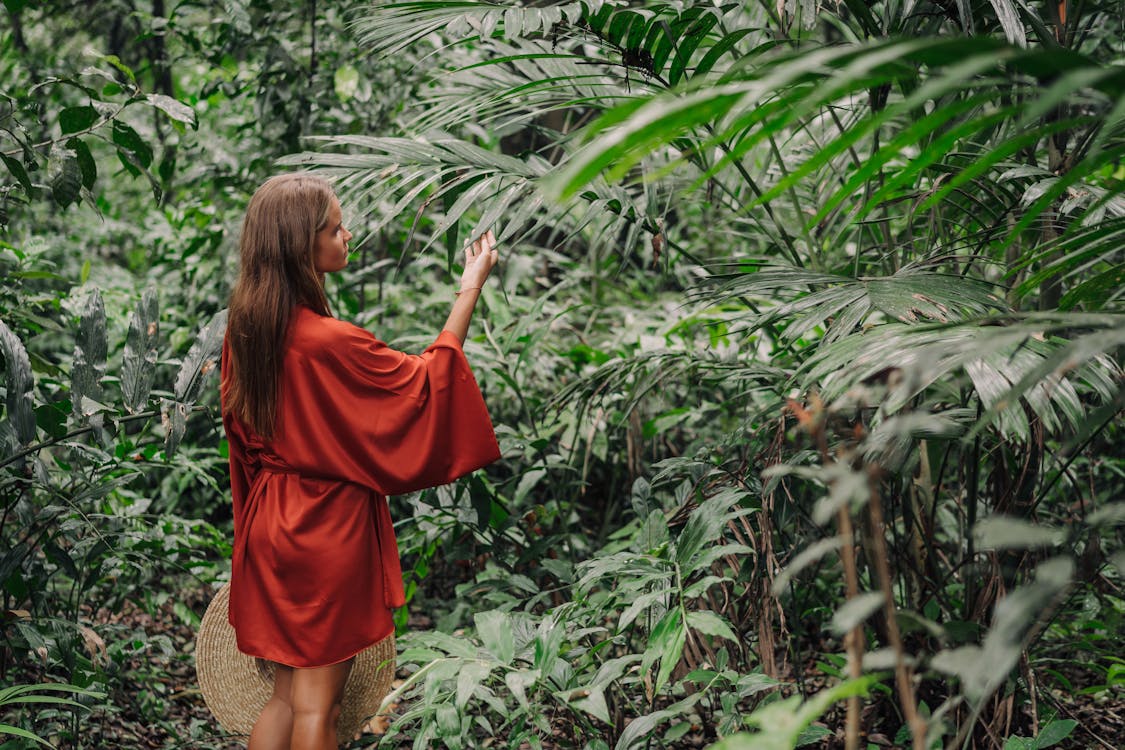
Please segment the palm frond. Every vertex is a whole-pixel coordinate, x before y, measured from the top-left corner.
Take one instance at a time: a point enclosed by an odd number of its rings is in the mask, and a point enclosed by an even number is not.
[[[1014,291],[1017,298],[1025,298],[1050,279],[1057,279],[1069,282],[1070,289],[1060,302],[1060,309],[1068,310],[1080,307],[1090,310],[1112,308],[1125,291],[1125,216],[1108,220],[1090,227],[1079,227],[1077,231],[1060,237],[1057,241],[1043,245],[1038,252],[1031,253],[1012,269],[1014,273],[1039,267],[1024,280]]]
[[[642,156],[672,143],[685,134],[713,129],[704,144],[730,143],[726,156],[709,169],[713,174],[771,139],[805,127],[835,110],[851,111],[868,103],[869,92],[883,87],[901,92],[849,126],[840,125],[828,142],[790,165],[784,175],[747,206],[766,205],[835,160],[862,143],[877,145],[869,157],[851,169],[805,223],[806,230],[823,231],[823,221],[847,206],[847,226],[864,219],[876,209],[901,200],[918,200],[914,211],[927,211],[978,185],[981,178],[1010,167],[1009,158],[1064,130],[1099,129],[1106,137],[1023,211],[1011,236],[1033,225],[1052,202],[1081,180],[1119,158],[1124,147],[1116,126],[1114,105],[1125,88],[1125,70],[1104,67],[1070,52],[1019,50],[985,42],[941,39],[896,41],[808,50],[756,59],[728,70],[720,85],[690,86],[609,111],[587,129],[592,140],[551,182],[552,194],[568,195],[602,172],[611,181],[621,180]],[[1065,100],[1074,106],[1072,117],[1033,119]],[[1066,81],[1044,88],[1036,82],[1046,74]],[[856,194],[878,176],[880,182],[857,202]],[[872,142],[873,134],[887,130],[892,134]],[[956,147],[964,156],[949,158]],[[1013,100],[1013,87],[1022,94]]]
[[[948,325],[911,325],[888,323],[861,335],[854,335],[815,350],[793,379],[800,388],[820,390],[826,399],[833,399],[874,380],[888,380],[892,386],[879,411],[891,415],[938,381],[964,373],[988,412],[980,424],[996,419],[1003,433],[1026,438],[1030,431],[1023,403],[1053,432],[1080,426],[1085,412],[1076,389],[1081,386],[1106,403],[1116,397],[1123,373],[1110,355],[1125,343],[1125,316],[1110,314],[1036,313],[972,319]]]
[[[641,232],[650,229],[643,200],[620,187],[598,184],[564,204],[546,201],[539,184],[553,167],[546,160],[532,155],[520,160],[450,136],[425,139],[333,136],[320,139],[335,146],[352,146],[352,153],[308,152],[283,158],[280,163],[314,169],[333,179],[346,204],[366,215],[381,216],[372,229],[378,229],[397,218],[408,207],[418,203],[414,226],[428,208],[440,216],[421,249],[428,249],[448,231],[457,231],[461,238],[474,236],[495,225],[502,214],[505,218],[498,239],[511,240],[544,226],[572,233],[584,231],[595,245],[610,250],[632,248]],[[476,223],[469,231],[459,232],[460,221],[471,217]],[[459,242],[449,245],[450,262]]]
[[[577,402],[583,410],[610,399],[620,400],[619,409],[626,416],[647,396],[671,385],[694,387],[704,384],[712,388],[720,388],[732,397],[755,385],[767,387],[785,377],[784,371],[771,365],[748,363],[742,359],[722,355],[710,350],[699,351],[673,349],[635,354],[612,359],[564,387],[551,399],[545,408],[557,410]]]
[[[502,37],[515,38],[535,34],[549,35],[555,25],[565,21],[576,24],[586,10],[579,2],[555,4],[537,7],[505,3],[478,2],[467,0],[420,0],[415,2],[380,3],[372,5],[354,19],[351,25],[361,45],[380,55],[394,55],[435,34],[455,38],[474,37],[486,40],[498,34]]]
[[[825,345],[853,334],[858,326],[869,325],[888,319],[909,323],[931,321],[950,322],[1008,309],[991,285],[976,279],[954,274],[940,268],[945,259],[940,258],[924,263],[911,264],[891,276],[854,278],[775,264],[744,268],[739,273],[715,276],[717,286],[697,289],[691,296],[702,305],[717,306],[746,298],[759,301],[764,309],[735,315],[755,328],[782,322],[781,335],[787,341],[821,338]]]

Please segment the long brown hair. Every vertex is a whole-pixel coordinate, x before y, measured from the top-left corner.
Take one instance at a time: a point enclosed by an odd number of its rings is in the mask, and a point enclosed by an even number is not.
[[[309,174],[296,173],[271,177],[252,196],[242,225],[240,241],[240,274],[230,297],[227,333],[230,358],[224,407],[261,437],[273,437],[279,386],[287,332],[296,304],[305,304],[320,315],[330,315],[321,277],[314,267],[315,234],[326,225],[334,192],[326,180]]]

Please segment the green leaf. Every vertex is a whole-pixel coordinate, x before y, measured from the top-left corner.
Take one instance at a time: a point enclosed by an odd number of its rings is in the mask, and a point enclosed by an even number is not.
[[[460,714],[455,706],[447,703],[439,705],[436,709],[434,716],[439,736],[451,740],[457,739],[456,743],[446,742],[451,746],[460,748],[461,726],[461,719]]]
[[[207,376],[217,368],[226,327],[227,311],[224,309],[215,315],[202,330],[183,361],[175,381],[174,391],[176,400],[190,406],[197,400]]]
[[[726,639],[736,643],[740,642],[730,625],[726,619],[712,612],[704,610],[687,612],[687,623],[689,627],[707,635]]]
[[[1035,746],[1036,750],[1053,746],[1070,736],[1079,723],[1075,720],[1069,719],[1057,719],[1049,722],[1042,727],[1038,735],[1035,739]]]
[[[145,97],[149,104],[163,112],[175,121],[197,127],[197,120],[195,112],[190,106],[171,97],[163,94],[150,94]]]
[[[641,552],[650,553],[656,550],[666,543],[669,538],[668,523],[662,511],[654,508],[644,520],[635,539],[636,548]]]
[[[20,445],[25,447],[35,439],[36,425],[32,393],[34,380],[27,351],[19,339],[4,322],[0,319],[0,352],[3,356],[6,367],[5,392],[5,404],[7,419],[14,429]]]
[[[973,531],[976,540],[981,549],[995,550],[1004,549],[1028,549],[1058,545],[1064,537],[1062,530],[1022,519],[999,515],[995,515],[978,522]]]
[[[669,82],[675,86],[683,77],[692,55],[706,37],[707,34],[719,19],[713,13],[704,13],[690,26],[685,34],[678,41],[678,46],[669,71]]]
[[[26,168],[21,162],[14,158],[4,154],[0,153],[0,158],[12,175],[19,183],[26,193],[30,194],[32,190],[32,184]]]
[[[136,79],[135,75],[131,68],[123,63],[117,55],[110,55],[101,56],[101,59],[108,63],[126,76],[130,82],[135,83]]]
[[[607,724],[613,724],[612,720],[610,716],[603,688],[599,686],[590,688],[585,696],[569,701],[571,705],[584,711],[599,720]]]
[[[0,735],[6,734],[37,742],[49,748],[55,747],[46,740],[26,730],[6,724],[0,724]]]
[[[673,608],[664,616],[651,633],[642,664],[642,670],[647,670],[657,658],[661,663],[654,684],[654,693],[659,694],[668,681],[672,671],[681,658],[686,638],[686,631],[678,608]]]
[[[336,95],[342,102],[346,102],[353,97],[358,89],[360,77],[357,69],[353,66],[349,64],[337,68],[334,75],[334,87]]]
[[[709,750],[791,750],[799,745],[801,738],[812,723],[826,712],[834,703],[854,695],[865,695],[875,679],[869,676],[844,682],[831,688],[821,690],[804,702],[799,694],[761,706],[745,719],[747,723],[760,729],[756,734],[740,733],[730,736],[711,746]]]
[[[507,665],[511,663],[515,652],[515,642],[510,615],[504,612],[493,610],[475,614],[474,619],[478,634],[484,646],[500,663]]]
[[[559,654],[566,635],[564,626],[548,617],[542,621],[537,630],[534,642],[533,666],[542,675],[547,676],[551,675],[559,658]]]
[[[106,314],[100,291],[95,288],[86,296],[80,312],[79,329],[76,339],[71,372],[71,398],[74,417],[80,423],[86,423],[95,413],[87,407],[87,402],[103,402],[103,380],[105,376],[107,353]]]
[[[529,703],[526,693],[526,689],[538,681],[539,674],[537,670],[519,670],[517,671],[509,671],[505,676],[505,683],[512,694],[523,708],[529,708]]]
[[[114,143],[134,155],[141,166],[147,169],[153,161],[153,152],[151,148],[131,126],[119,120],[114,120],[112,130],[112,139]]]
[[[989,0],[996,13],[1002,27],[1009,42],[1022,47],[1027,47],[1027,39],[1025,29],[1018,10],[1011,0]]]
[[[81,580],[82,574],[68,552],[61,547],[54,541],[51,540],[44,543],[44,551],[48,559],[60,568],[76,583]]]
[[[775,579],[771,589],[775,595],[782,594],[792,578],[805,568],[816,562],[825,555],[838,549],[843,545],[843,540],[838,536],[833,536],[813,543],[797,554]]]
[[[656,728],[669,719],[686,714],[699,700],[704,694],[700,692],[672,704],[666,708],[633,718],[621,734],[615,746],[615,750],[631,750],[635,748],[643,747],[642,743]]]
[[[178,401],[167,399],[161,399],[161,423],[165,434],[164,445],[165,458],[169,458],[175,453],[186,431],[187,405]]]
[[[150,286],[144,293],[136,308],[131,314],[122,362],[121,383],[123,403],[127,411],[134,413],[141,411],[146,403],[154,380],[158,354],[159,326],[156,290]]]
[[[490,666],[482,661],[474,660],[463,663],[457,675],[456,700],[456,705],[459,711],[463,711],[477,687],[491,672]]]
[[[834,612],[831,623],[833,631],[839,635],[843,635],[867,619],[882,606],[884,599],[882,592],[866,592],[849,599]]]
[[[82,186],[89,190],[95,183],[97,174],[96,163],[88,146],[82,139],[75,137],[67,140],[66,146],[74,152],[80,169]]]
[[[82,184],[82,171],[77,154],[74,150],[55,143],[50,152],[48,163],[47,180],[52,192],[52,197],[62,208],[78,201]]]
[[[969,645],[937,653],[931,660],[931,666],[940,671],[955,675],[961,680],[963,693],[973,702],[985,699],[1006,680],[1009,673],[1018,662],[1024,648],[1022,641],[1026,633],[1049,608],[1050,603],[1070,586],[1075,566],[1070,558],[1055,558],[1038,564],[1035,580],[1012,591],[996,605],[993,623],[986,635],[981,646]]]
[[[94,124],[98,119],[98,112],[92,105],[65,108],[61,111],[58,118],[62,134],[67,134],[85,130]]]

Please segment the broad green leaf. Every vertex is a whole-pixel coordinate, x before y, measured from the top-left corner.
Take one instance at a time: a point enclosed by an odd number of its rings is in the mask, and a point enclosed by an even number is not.
[[[103,402],[103,388],[102,381],[105,376],[107,354],[106,314],[100,291],[95,288],[86,297],[80,311],[79,329],[76,337],[71,372],[71,398],[74,416],[78,422],[85,422],[92,412],[86,413],[83,408],[85,402]]]
[[[197,122],[195,112],[190,106],[171,97],[163,94],[147,94],[146,99],[149,104],[163,112],[175,121],[197,127]]]
[[[831,688],[823,689],[804,701],[799,694],[760,707],[745,719],[747,723],[760,729],[755,733],[740,733],[729,736],[710,746],[710,750],[791,750],[798,746],[802,735],[814,721],[825,713],[835,703],[851,696],[866,694],[874,680],[871,676],[847,681]]]
[[[738,644],[740,640],[731,628],[726,619],[712,612],[705,610],[687,612],[687,623],[689,627],[707,635],[726,639]]]
[[[13,176],[19,183],[26,193],[30,193],[32,189],[32,185],[26,167],[18,160],[5,154],[0,153],[0,158]]]
[[[151,148],[137,132],[133,127],[119,120],[114,120],[112,130],[112,138],[113,142],[133,155],[141,167],[147,168],[151,165],[153,158],[153,152]]]
[[[458,710],[463,711],[466,707],[469,700],[480,683],[489,676],[491,669],[487,663],[477,660],[471,660],[463,663],[457,675],[456,704]]]
[[[1026,549],[1056,546],[1062,541],[1064,535],[1061,530],[1014,517],[996,515],[978,522],[973,532],[979,546],[983,549]]]
[[[508,688],[516,698],[520,705],[526,709],[530,706],[526,692],[527,688],[536,683],[539,678],[539,673],[535,670],[508,671],[505,676],[505,682]]]
[[[166,457],[171,457],[177,450],[186,431],[186,423],[188,412],[188,405],[179,401],[168,399],[161,399],[161,424],[164,431],[164,449]]]
[[[603,688],[599,686],[590,688],[581,692],[587,693],[586,695],[569,701],[571,705],[582,710],[606,724],[613,724],[610,715]]]
[[[668,523],[662,511],[654,508],[644,520],[636,537],[637,550],[646,553],[652,553],[669,540]]]
[[[83,180],[82,171],[76,151],[56,143],[51,149],[48,161],[47,179],[52,193],[53,198],[58,205],[64,208],[78,200]]]
[[[1090,513],[1085,522],[1092,526],[1097,526],[1104,525],[1108,526],[1125,524],[1125,502],[1120,501],[1109,503]]]
[[[665,603],[673,589],[666,587],[662,588],[633,597],[628,606],[621,614],[617,626],[617,632],[626,632],[626,630],[640,614],[657,603]]]
[[[1012,591],[996,605],[993,622],[981,645],[969,645],[937,653],[930,662],[934,669],[958,676],[967,697],[974,702],[984,699],[1006,680],[1008,674],[1017,664],[1023,649],[1022,641],[1026,633],[1049,609],[1050,604],[1069,587],[1075,566],[1070,558],[1055,558],[1041,563],[1036,570],[1035,580]]]
[[[61,131],[63,135],[85,130],[95,123],[98,119],[98,112],[93,106],[85,105],[83,106],[68,107],[60,111],[58,118]]]
[[[776,595],[784,592],[791,579],[805,568],[821,559],[825,555],[838,549],[843,545],[843,540],[837,536],[820,540],[810,545],[795,556],[775,578],[771,589]]]
[[[650,636],[642,664],[642,671],[646,670],[659,658],[660,665],[654,683],[654,693],[660,693],[681,657],[686,638],[686,631],[678,608],[669,611],[653,630]]]
[[[226,328],[227,310],[224,309],[215,315],[201,331],[183,361],[177,375],[174,388],[176,400],[189,406],[197,400],[207,376],[217,368]]]
[[[670,719],[683,715],[688,711],[699,701],[703,694],[698,693],[671,704],[667,708],[633,718],[623,731],[614,747],[614,750],[630,750],[636,748],[643,747],[642,742],[646,740],[655,729]]]
[[[475,614],[474,619],[478,634],[486,650],[502,664],[507,665],[511,663],[515,653],[515,643],[513,631],[509,615],[504,612],[494,610]]]
[[[4,322],[0,319],[0,352],[3,356],[6,367],[5,392],[5,405],[7,418],[14,430],[20,445],[28,445],[34,440],[36,432],[36,421],[33,406],[32,392],[34,380],[27,351],[19,339]]]
[[[66,140],[66,147],[74,152],[81,174],[81,183],[87,190],[92,189],[97,177],[96,163],[87,143],[80,138],[75,137]]]
[[[144,293],[136,308],[131,314],[122,363],[121,384],[124,407],[131,413],[140,412],[146,403],[153,384],[158,356],[159,322],[156,290],[150,286]]]
[[[881,592],[866,592],[849,599],[834,612],[831,622],[833,631],[841,636],[862,623],[882,606],[885,598]]]
[[[0,735],[10,735],[34,741],[50,748],[54,748],[48,741],[29,731],[18,727],[0,723]]]

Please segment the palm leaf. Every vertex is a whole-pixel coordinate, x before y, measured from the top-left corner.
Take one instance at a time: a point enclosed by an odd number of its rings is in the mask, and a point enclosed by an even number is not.
[[[1114,399],[1122,373],[1109,354],[1125,343],[1125,315],[1053,313],[984,318],[943,325],[910,325],[890,323],[817,349],[795,374],[794,381],[800,388],[820,390],[826,399],[836,399],[849,390],[894,371],[901,373],[880,409],[885,415],[894,413],[937,382],[964,372],[989,413],[981,424],[998,418],[1002,432],[1026,439],[1030,428],[1020,405],[1024,403],[1053,431],[1078,427],[1085,413],[1076,389],[1080,385],[1105,402]]]
[[[465,218],[472,216],[477,223],[465,236],[476,236],[506,214],[498,239],[511,240],[542,227],[565,227],[571,232],[585,231],[595,246],[632,248],[640,232],[648,227],[645,205],[625,189],[602,184],[593,186],[582,194],[562,204],[545,201],[540,185],[553,166],[535,155],[520,160],[450,136],[432,139],[380,138],[361,136],[336,136],[322,139],[336,146],[344,145],[362,149],[352,153],[305,153],[283,158],[280,163],[309,167],[333,177],[345,202],[364,214],[381,216],[375,229],[395,220],[408,206],[421,201],[418,216],[444,196],[454,196],[423,244],[424,251]],[[611,240],[623,235],[623,241]],[[375,208],[390,205],[383,211]]]
[[[788,341],[804,338],[820,338],[817,329],[824,328],[823,341],[828,344],[854,333],[857,326],[889,318],[903,322],[962,320],[997,310],[1006,310],[1006,304],[996,295],[992,286],[980,281],[942,271],[940,265],[944,258],[932,262],[909,265],[891,276],[855,278],[774,264],[769,264],[740,273],[716,276],[717,286],[695,290],[692,296],[698,303],[716,307],[744,298],[759,300],[765,307],[764,311],[739,314],[737,318],[751,323],[753,329],[783,321],[782,337]]]
[[[725,159],[710,168],[710,175],[764,141],[794,129],[803,129],[826,108],[855,109],[855,98],[878,86],[898,86],[903,96],[845,129],[802,161],[795,162],[778,182],[764,190],[748,207],[770,202],[881,128],[891,127],[893,134],[822,203],[805,228],[814,229],[878,175],[882,182],[850,213],[849,224],[862,219],[876,208],[933,184],[919,208],[922,212],[976,187],[1016,152],[1036,145],[1055,132],[1099,125],[1121,92],[1125,75],[1070,53],[1017,50],[986,44],[969,47],[963,40],[908,40],[856,46],[840,46],[775,56],[748,68],[732,66],[721,85],[683,88],[607,113],[587,129],[593,139],[548,185],[553,194],[567,196],[604,171],[610,181],[622,179],[640,158],[686,134],[714,126],[714,135],[703,140],[705,146],[738,137]],[[1026,211],[1009,235],[1014,236],[1031,226],[1065,189],[1120,156],[1121,143],[1111,137],[1098,154],[1090,153]],[[1068,100],[1083,104],[1079,114],[1028,128],[1020,117],[1037,115],[1044,106],[1057,106],[1061,92],[1057,85],[1042,92],[1027,75],[1043,75],[1047,69],[1088,85],[1087,94]],[[1009,98],[1013,84],[1028,93],[1021,103],[998,108],[994,105]],[[968,147],[960,162],[948,160],[951,149]],[[916,84],[918,66],[932,66],[922,84]],[[944,108],[953,103],[952,117]]]
[[[489,40],[495,33],[513,38],[533,34],[549,34],[555,25],[565,21],[576,22],[585,10],[581,3],[566,3],[535,7],[498,3],[476,2],[457,0],[425,0],[417,2],[404,2],[373,5],[353,20],[351,26],[360,44],[377,55],[394,55],[437,33],[455,38],[476,37]]]

